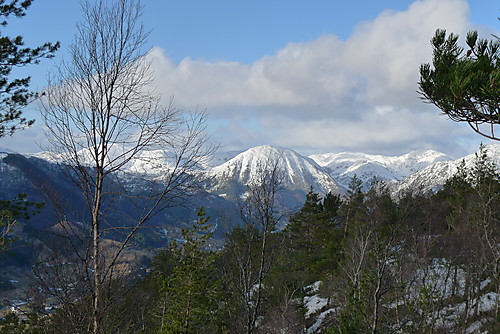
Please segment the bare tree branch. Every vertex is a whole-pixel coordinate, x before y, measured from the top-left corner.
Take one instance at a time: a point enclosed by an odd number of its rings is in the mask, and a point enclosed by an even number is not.
[[[192,172],[207,156],[213,148],[206,145],[205,125],[206,113],[197,111],[187,116],[171,102],[166,106],[160,105],[160,97],[153,84],[153,76],[144,47],[148,35],[139,21],[142,9],[140,1],[126,0],[108,1],[102,0],[95,3],[88,1],[83,2],[83,21],[78,27],[78,32],[70,49],[71,59],[69,63],[63,63],[51,78],[41,107],[52,152],[63,162],[84,196],[90,216],[91,244],[87,245],[86,262],[90,263],[92,306],[92,332],[101,333],[103,314],[111,299],[103,290],[110,281],[118,279],[117,265],[131,239],[144,224],[154,216],[187,195],[198,185]],[[161,152],[169,164],[161,167],[162,175],[146,181],[151,186],[139,193],[126,190],[126,186],[116,186],[124,179],[130,177],[126,172],[137,161],[154,166],[147,153],[154,150]],[[121,197],[132,200],[140,198],[144,206],[137,211],[138,215],[134,224],[121,226],[109,223],[108,218],[114,201]],[[104,255],[104,232],[119,231],[125,232],[116,248]],[[133,177],[139,180],[144,176],[137,172]]]

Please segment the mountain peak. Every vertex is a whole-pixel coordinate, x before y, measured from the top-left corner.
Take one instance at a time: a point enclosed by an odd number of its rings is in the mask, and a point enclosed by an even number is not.
[[[240,189],[237,194],[232,194],[237,196],[241,195],[247,185],[258,179],[261,174],[268,168],[279,168],[282,173],[282,182],[284,187],[292,191],[298,191],[305,195],[312,185],[314,191],[323,194],[330,192],[338,193],[340,189],[334,180],[319,166],[312,160],[299,154],[292,150],[284,148],[266,145],[251,148],[239,154],[233,158],[219,166],[212,168],[209,174],[216,181],[213,190],[222,194],[227,188],[234,187],[234,184],[238,184]]]

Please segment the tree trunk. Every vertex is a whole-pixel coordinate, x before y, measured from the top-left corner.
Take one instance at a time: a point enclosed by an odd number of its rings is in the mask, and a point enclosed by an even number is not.
[[[100,235],[99,216],[102,197],[103,177],[103,173],[102,168],[98,167],[97,169],[95,194],[92,211],[92,233],[93,241],[92,239],[93,251],[93,278],[94,282],[93,307],[93,334],[101,334],[101,296],[102,292],[100,272],[101,271],[100,264],[100,245],[99,241]]]

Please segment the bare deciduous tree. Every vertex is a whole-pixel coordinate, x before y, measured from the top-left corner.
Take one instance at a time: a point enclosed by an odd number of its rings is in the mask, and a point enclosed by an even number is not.
[[[230,286],[235,292],[238,299],[239,307],[235,316],[239,318],[242,327],[236,330],[248,334],[257,332],[258,320],[262,313],[262,306],[264,290],[264,282],[270,271],[275,256],[271,241],[272,233],[276,230],[276,226],[281,219],[284,211],[279,202],[279,195],[283,182],[283,158],[279,155],[271,156],[259,166],[256,175],[248,185],[247,190],[239,204],[241,217],[244,224],[240,230],[236,229],[228,238],[226,246],[226,252],[229,256],[229,260],[225,269],[226,273],[230,278]]]
[[[108,1],[102,0],[97,2],[83,1],[83,21],[79,26],[75,40],[70,48],[71,60],[61,65],[56,73],[50,80],[42,106],[42,110],[52,151],[69,167],[69,173],[81,190],[89,211],[91,237],[81,239],[87,243],[81,258],[83,264],[89,266],[87,272],[92,303],[92,333],[100,333],[103,314],[111,300],[103,291],[104,286],[117,275],[117,265],[132,236],[154,215],[169,205],[196,181],[189,172],[208,154],[205,143],[204,129],[205,113],[197,113],[186,116],[171,103],[165,107],[160,104],[160,97],[153,85],[153,77],[144,48],[147,34],[140,23],[141,7],[140,1],[126,0]],[[138,217],[132,226],[115,226],[106,221],[111,200],[130,196],[126,187],[108,187],[110,180],[116,181],[128,166],[145,156],[144,151],[158,150],[170,160],[168,166],[163,166],[161,177],[153,188],[147,188],[140,197],[143,206]],[[103,234],[111,229],[121,232],[120,244],[112,250],[104,250]]]

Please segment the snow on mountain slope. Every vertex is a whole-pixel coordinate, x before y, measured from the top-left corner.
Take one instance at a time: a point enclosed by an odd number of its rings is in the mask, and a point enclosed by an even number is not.
[[[449,179],[456,173],[462,161],[465,161],[465,165],[468,169],[474,164],[477,152],[459,159],[439,162],[428,166],[412,174],[397,184],[393,188],[394,193],[399,193],[411,190],[419,190],[425,193],[428,192],[434,192],[440,189],[445,183]],[[485,147],[489,159],[498,167],[500,167],[500,144],[492,144]]]
[[[178,165],[178,157],[175,152],[161,149],[144,150],[137,153],[134,158],[121,167],[117,174],[119,176],[126,177],[130,176],[145,177],[159,181],[175,168],[181,168]],[[110,152],[108,161],[106,163],[108,168],[121,164],[124,160],[128,159],[129,155],[124,148],[113,147]],[[54,163],[71,163],[73,157],[69,157],[64,154],[56,154],[48,152],[42,152],[30,155]],[[93,166],[93,158],[88,149],[83,149],[78,152],[80,162],[84,165]],[[205,170],[205,166],[201,164],[192,164],[188,163],[189,167],[189,171]]]
[[[266,166],[271,166],[275,164],[278,158],[279,168],[284,171],[283,180],[283,187],[289,190],[307,193],[312,185],[314,191],[323,194],[330,192],[338,193],[340,189],[335,181],[312,160],[302,156],[292,150],[281,148],[277,148],[267,145],[252,148],[239,154],[232,159],[219,166],[214,167],[208,172],[209,176],[213,181],[211,191],[220,192],[227,188],[236,187],[241,188],[232,192],[234,196],[244,192],[244,187],[254,181]]]
[[[373,155],[361,153],[338,153],[316,154],[308,156],[322,166],[342,187],[347,188],[351,178],[355,175],[363,181],[364,188],[367,189],[371,180],[375,178],[382,181],[397,182],[426,167],[441,161],[448,161],[452,159],[441,152],[430,150],[418,150],[399,156],[391,156]]]
[[[217,152],[212,160],[206,163],[194,166],[193,171],[196,175],[206,177],[209,191],[233,200],[245,193],[247,185],[256,178],[266,165],[273,165],[278,158],[283,172],[283,186],[289,195],[300,201],[312,186],[315,192],[325,194],[329,192],[343,193],[354,175],[361,179],[365,190],[367,190],[373,178],[388,182],[395,193],[411,189],[419,189],[423,191],[436,191],[455,173],[462,159],[469,165],[473,163],[475,154],[455,160],[440,152],[429,150],[414,151],[400,156],[387,156],[358,153],[339,153],[317,154],[305,157],[290,149],[267,146],[253,147],[245,152]],[[160,182],[172,166],[172,154],[163,150],[142,151],[137,160],[129,162],[120,175],[124,176],[149,177]],[[500,144],[491,144],[486,149],[493,160],[500,166]],[[64,161],[62,156],[49,155],[43,152],[33,156],[50,161]],[[0,165],[4,170],[8,167]],[[82,153],[82,157],[89,157]]]

